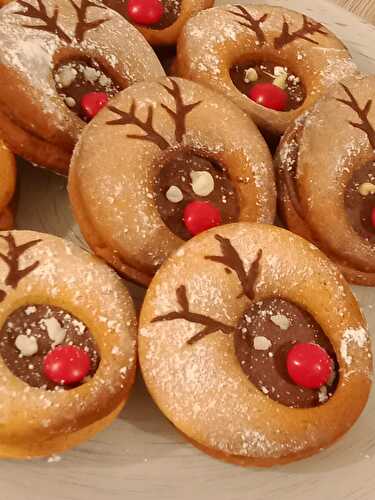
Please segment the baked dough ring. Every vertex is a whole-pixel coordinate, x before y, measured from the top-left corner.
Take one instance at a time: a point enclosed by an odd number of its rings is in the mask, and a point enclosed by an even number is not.
[[[67,106],[58,92],[54,78],[54,70],[62,64],[79,60],[95,60],[120,89],[139,80],[161,77],[164,73],[154,53],[135,28],[113,10],[94,5],[86,0],[76,0],[76,9],[69,0],[39,0],[28,0],[24,2],[13,2],[0,11],[0,133],[12,151],[34,163],[48,167],[66,175],[73,149],[84,124],[83,120]],[[56,7],[57,21],[50,17]]]
[[[15,158],[0,139],[0,230],[10,229],[13,225],[13,215],[11,207],[9,206],[13,198],[16,186],[16,167]]]
[[[166,78],[158,81],[137,84],[118,95],[112,102],[112,106],[102,111],[85,129],[77,146],[71,165],[68,188],[73,210],[84,236],[95,253],[106,260],[122,274],[143,284],[148,284],[153,275],[169,254],[182,244],[182,239],[165,224],[158,209],[155,184],[166,164],[166,159],[180,151],[197,154],[216,162],[225,169],[238,199],[240,220],[273,223],[276,201],[272,160],[266,145],[258,130],[245,114],[225,98],[198,84],[180,79]]]
[[[135,376],[136,360],[136,320],[132,301],[121,281],[107,266],[81,249],[56,237],[28,231],[16,231],[8,233],[0,233],[0,254],[10,259],[9,265],[0,259],[0,328],[1,332],[0,381],[1,404],[0,457],[21,458],[49,455],[63,451],[90,437],[111,423],[126,401]],[[90,379],[78,387],[68,390],[46,390],[30,385],[14,374],[13,370],[22,362],[22,357],[13,362],[13,369],[5,361],[4,352],[8,353],[12,346],[5,346],[5,323],[11,314],[27,306],[25,318],[44,305],[62,309],[64,314],[74,315],[73,325],[83,323],[91,331],[101,358],[99,366]],[[31,372],[37,369],[35,357],[25,358],[35,365]],[[38,348],[43,349],[41,339]]]
[[[151,45],[159,46],[164,45],[171,45],[175,44],[183,27],[189,18],[190,18],[200,11],[212,7],[214,0],[162,0],[165,10],[169,7],[174,10],[178,7],[178,11],[176,16],[172,23],[165,26],[156,28],[138,25],[135,25]],[[132,21],[127,14],[127,0],[103,0],[104,4],[116,10],[127,18],[131,23]]]
[[[152,397],[169,420],[194,444],[215,457],[243,465],[269,466],[286,463],[309,456],[331,445],[353,425],[365,406],[371,385],[371,348],[363,317],[349,286],[325,256],[309,243],[283,229],[259,224],[238,223],[210,230],[188,242],[168,260],[155,277],[148,290],[141,313],[139,339],[139,358],[143,376]],[[311,408],[293,408],[277,402],[257,388],[246,376],[236,355],[235,342],[240,318],[245,318],[250,302],[264,303],[271,297],[279,297],[296,305],[310,314],[320,326],[331,343],[337,358],[339,372],[336,390],[327,402]],[[280,335],[288,335],[285,329]]]
[[[335,263],[339,264],[348,281],[356,284],[375,286],[375,231],[370,222],[371,208],[375,206],[375,191],[362,196],[359,191],[364,182],[375,182],[374,152],[375,142],[375,109],[372,104],[374,97],[375,76],[358,76],[345,81],[331,89],[330,93],[318,102],[312,110],[290,127],[283,139],[276,157],[276,164],[279,176],[279,194],[281,213],[286,224],[290,229],[320,246]],[[348,200],[348,187],[355,174],[357,179]],[[367,113],[363,111],[367,103],[369,107]]]
[[[321,94],[326,92],[327,87],[355,72],[356,68],[346,48],[337,37],[320,24],[300,14],[281,7],[273,7],[266,5],[255,5],[241,6],[230,5],[223,7],[216,7],[200,13],[186,24],[178,41],[177,54],[177,75],[205,84],[225,94],[250,115],[261,129],[276,134],[282,134],[290,123],[300,114],[314,103]],[[264,107],[254,102],[236,88],[230,76],[230,69],[237,64],[266,62],[288,67],[290,71],[301,79],[306,91],[306,98],[299,108],[282,112]]]

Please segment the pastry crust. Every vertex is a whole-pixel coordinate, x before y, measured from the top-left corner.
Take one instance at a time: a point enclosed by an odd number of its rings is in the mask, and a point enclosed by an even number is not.
[[[313,245],[283,229],[257,224],[239,223],[212,229],[188,242],[169,259],[157,274],[148,290],[140,316],[139,357],[143,376],[151,395],[163,413],[193,444],[214,457],[247,466],[268,466],[286,463],[310,456],[329,446],[350,429],[361,413],[367,401],[371,384],[372,366],[370,340],[358,305],[348,285],[332,263]],[[236,272],[228,273],[221,257],[217,257],[223,249],[218,242],[228,239],[247,273],[261,253],[253,300],[260,303],[269,297],[281,297],[309,312],[321,327],[333,346],[339,367],[338,384],[332,396],[327,402],[311,408],[295,408],[282,405],[255,387],[242,370],[234,348],[234,336],[230,329],[235,328],[249,303]],[[222,324],[227,330],[207,326],[210,318]]]
[[[13,155],[0,139],[0,230],[12,229],[14,223],[13,212],[13,207],[11,204],[16,188],[16,163]]]
[[[356,72],[356,68],[345,46],[337,37],[320,24],[299,13],[284,8],[265,5],[238,6],[229,5],[222,7],[216,7],[200,13],[186,24],[178,41],[177,54],[177,74],[181,76],[209,86],[224,94],[251,116],[259,127],[267,132],[280,135],[295,118],[307,109],[334,83]],[[230,77],[230,69],[236,64],[267,62],[287,67],[300,78],[306,89],[306,98],[300,107],[287,111],[277,111],[261,106],[250,99],[236,88]]]
[[[98,4],[97,7],[84,3],[74,5],[68,0],[41,0],[38,4],[31,0],[25,3],[12,2],[0,11],[0,134],[13,151],[34,163],[42,165],[64,174],[68,171],[69,161],[75,144],[84,125],[84,121],[66,105],[57,90],[53,75],[54,69],[62,63],[82,59],[95,60],[122,88],[144,79],[161,77],[164,73],[154,53],[135,28],[114,11]],[[56,7],[57,11],[57,29],[48,25],[54,21],[49,16]],[[43,29],[34,29],[40,25]]]
[[[17,282],[10,282],[9,268],[4,259],[0,263],[0,329],[11,313],[28,305],[43,304],[63,309],[76,317],[88,327],[98,347],[101,359],[97,370],[89,380],[74,389],[54,391],[31,386],[13,374],[4,361],[0,358],[0,388],[2,404],[2,424],[0,430],[0,457],[21,458],[49,455],[63,451],[90,437],[110,424],[126,402],[135,377],[136,363],[136,317],[131,299],[120,279],[100,261],[73,245],[53,236],[27,231],[16,231],[9,233],[0,233],[0,251],[2,255],[14,258],[20,271]],[[14,244],[16,251],[10,254]]]
[[[336,86],[307,113],[290,126],[283,138],[275,158],[276,170],[278,174],[278,192],[280,212],[285,223],[290,230],[318,245],[339,267],[349,282],[360,285],[375,286],[375,249],[373,243],[360,235],[351,224],[345,205],[345,194],[347,186],[354,173],[374,158],[373,148],[365,131],[352,125],[357,123],[361,126],[361,111],[368,102],[374,99],[375,77],[359,75],[344,81]],[[372,125],[375,121],[375,110],[371,105],[367,116],[370,136]]]
[[[162,220],[156,203],[155,180],[162,169],[164,155],[180,150],[191,150],[219,162],[225,169],[239,198],[239,219],[254,222],[272,223],[275,215],[276,197],[272,160],[265,142],[256,128],[244,113],[223,97],[200,85],[182,79],[166,78],[156,82],[136,84],[112,100],[112,106],[105,110],[87,126],[76,149],[71,165],[68,188],[73,210],[84,236],[95,253],[103,258],[124,275],[143,284],[148,284],[153,275],[170,253],[184,243]],[[153,131],[147,128],[146,118],[151,116]],[[140,123],[146,124],[146,130],[140,130]],[[185,129],[181,138],[176,132]],[[149,140],[141,140],[148,134]]]

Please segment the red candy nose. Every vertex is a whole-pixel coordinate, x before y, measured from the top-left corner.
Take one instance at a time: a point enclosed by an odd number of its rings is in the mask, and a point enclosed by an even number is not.
[[[92,92],[83,96],[81,100],[81,106],[87,118],[92,119],[101,109],[107,105],[108,101],[108,97],[106,93],[102,92]]]
[[[317,344],[307,343],[302,343],[300,344],[296,344],[289,352],[287,358],[287,368],[290,378],[298,385],[306,388],[317,389],[326,384],[330,378],[332,374],[333,367],[331,359],[325,350]]]
[[[213,227],[220,225],[222,220],[220,210],[208,201],[193,201],[186,206],[184,212],[184,222],[187,229],[192,235],[196,235]]]
[[[372,210],[371,217],[372,226],[375,228],[375,206]]]
[[[275,85],[271,83],[260,83],[251,87],[248,95],[250,99],[263,106],[277,111],[283,111],[286,109],[288,101],[288,95],[286,91]]]
[[[130,20],[137,24],[146,26],[155,24],[159,23],[164,14],[164,6],[160,0],[129,0],[127,6],[127,10],[128,16]]]
[[[54,383],[62,385],[69,385],[81,382],[90,373],[90,359],[87,353],[82,349],[75,346],[66,345],[64,346],[60,346],[49,352],[45,357],[43,363],[43,370],[46,377]]]

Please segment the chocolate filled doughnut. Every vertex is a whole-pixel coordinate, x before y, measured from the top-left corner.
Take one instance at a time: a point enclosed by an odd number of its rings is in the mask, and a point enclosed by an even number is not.
[[[328,447],[349,430],[361,413],[368,399],[372,372],[371,347],[364,319],[349,286],[333,264],[313,245],[281,228],[259,224],[238,223],[211,229],[188,242],[173,254],[156,275],[147,292],[141,313],[139,337],[139,360],[145,382],[151,395],[165,416],[197,447],[216,458],[247,466],[271,466],[290,462],[310,456]]]
[[[137,84],[118,95],[85,129],[77,146],[71,165],[68,189],[73,210],[84,236],[94,252],[116,268],[121,274],[141,283],[148,284],[153,275],[168,256],[186,240],[207,228],[240,220],[272,223],[274,219],[276,200],[272,159],[262,136],[249,118],[227,99],[196,83],[174,78],[165,78],[157,81]]]
[[[14,221],[12,201],[16,187],[16,167],[15,158],[0,139],[0,230],[12,229]]]
[[[124,406],[135,377],[136,359],[136,319],[132,301],[121,281],[106,265],[79,248],[56,237],[28,231],[0,232],[0,386],[1,402],[0,457],[25,458],[50,455],[64,451],[87,439],[110,424]]]
[[[155,46],[171,45],[175,44],[182,29],[187,20],[203,9],[207,9],[213,5],[214,0],[102,0],[102,3],[118,12],[139,29],[149,43]]]
[[[12,151],[32,162],[66,174],[73,149],[83,127],[108,101],[117,92],[138,81],[161,77],[164,72],[153,51],[135,28],[116,12],[95,1],[89,0],[21,0],[12,2],[0,10],[0,134]]]
[[[268,133],[280,135],[295,118],[308,108],[334,83],[354,73],[356,68],[347,50],[341,41],[321,24],[304,15],[284,8],[265,5],[228,5],[224,7],[216,7],[200,13],[186,24],[179,39],[177,53],[176,74],[209,86],[223,93],[250,115],[261,129]]]
[[[276,159],[279,183],[279,202],[282,216],[289,229],[317,244],[341,269],[348,281],[357,284],[375,286],[375,110],[373,103],[375,96],[375,77],[359,75],[337,85],[306,114],[290,127],[282,140]]]

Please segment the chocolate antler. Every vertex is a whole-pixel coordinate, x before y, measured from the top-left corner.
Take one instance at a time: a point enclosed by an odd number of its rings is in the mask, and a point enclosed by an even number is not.
[[[234,331],[234,327],[225,324],[204,315],[191,312],[186,291],[186,287],[182,285],[176,291],[177,299],[182,311],[178,312],[173,312],[157,317],[152,320],[152,323],[163,321],[169,321],[179,319],[184,319],[189,322],[202,325],[205,325],[203,329],[190,339],[188,340],[188,344],[193,344],[210,334],[219,331],[219,330],[226,334],[230,334]]]
[[[259,274],[260,267],[259,264],[262,254],[262,250],[258,251],[255,261],[252,263],[248,272],[245,271],[244,264],[237,251],[233,246],[229,239],[223,237],[217,234],[215,238],[220,244],[222,255],[220,256],[206,256],[205,259],[225,265],[226,267],[235,271],[242,286],[243,290],[243,294],[247,296],[250,300],[254,300],[255,296],[254,286]]]
[[[128,134],[127,137],[137,139],[154,143],[162,150],[166,149],[170,146],[166,139],[153,128],[153,114],[154,110],[151,104],[147,110],[147,117],[145,121],[143,121],[136,117],[136,105],[134,100],[132,103],[129,112],[123,111],[113,106],[108,106],[108,109],[119,116],[120,118],[116,120],[108,121],[107,125],[128,125],[130,124],[135,125],[145,132],[145,135],[132,134]]]
[[[260,46],[264,45],[266,41],[265,35],[260,25],[265,22],[269,14],[265,14],[257,20],[250,14],[246,8],[240,5],[233,6],[238,9],[240,12],[229,11],[234,15],[244,20],[246,22],[237,21],[240,25],[244,27],[249,29],[254,32],[256,36]]]
[[[161,106],[171,117],[175,123],[175,138],[178,143],[182,143],[185,133],[186,135],[186,116],[196,107],[201,104],[202,100],[197,102],[189,105],[183,103],[181,91],[176,81],[169,79],[170,83],[172,84],[172,88],[170,88],[164,84],[160,84],[173,98],[175,102],[175,111],[171,110],[167,105],[163,104]]]
[[[336,100],[349,107],[356,113],[361,120],[360,123],[349,121],[350,125],[361,130],[366,133],[371,146],[374,151],[375,149],[375,131],[368,118],[369,113],[372,105],[372,100],[368,100],[364,108],[361,108],[358,102],[352,93],[349,89],[345,84],[341,83],[342,87],[349,98],[349,100],[342,99],[338,98]]]
[[[15,289],[20,281],[27,275],[33,271],[39,264],[39,260],[24,269],[19,269],[19,257],[27,250],[41,241],[41,239],[30,241],[22,245],[17,246],[14,239],[13,234],[9,233],[5,236],[0,234],[0,238],[6,241],[8,245],[8,250],[7,255],[0,253],[0,259],[8,266],[9,270],[8,274],[5,280],[5,284]]]
[[[289,32],[289,27],[288,22],[284,19],[282,31],[281,35],[274,40],[274,45],[275,49],[280,50],[286,45],[298,39],[302,39],[316,45],[319,45],[319,43],[306,35],[312,35],[318,33],[327,37],[328,33],[323,30],[324,26],[320,23],[308,18],[306,15],[303,15],[303,26],[298,30],[292,33]]]
[[[20,5],[26,9],[26,11],[21,11],[15,12],[15,14],[39,20],[45,24],[38,25],[28,24],[24,24],[21,26],[32,29],[43,31],[57,35],[60,39],[68,44],[72,42],[71,38],[60,28],[57,22],[58,17],[59,13],[59,8],[55,5],[53,13],[50,17],[45,6],[41,0],[37,0],[38,8],[24,0],[18,0],[19,5]]]
[[[71,4],[76,11],[78,20],[76,25],[75,32],[75,38],[80,44],[84,39],[86,32],[87,32],[98,27],[102,24],[108,20],[106,19],[101,19],[90,22],[87,22],[86,18],[87,16],[87,9],[90,7],[95,7],[105,9],[105,5],[101,5],[91,0],[81,0],[81,4],[79,7],[73,0],[69,0]]]

